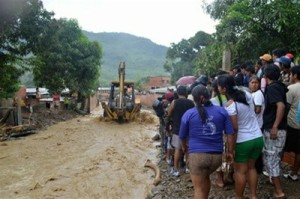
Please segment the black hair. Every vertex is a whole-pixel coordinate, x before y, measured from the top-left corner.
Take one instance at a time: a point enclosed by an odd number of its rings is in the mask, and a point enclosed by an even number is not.
[[[267,78],[271,80],[278,80],[280,76],[280,70],[278,66],[274,64],[268,64],[264,69],[264,74],[266,77]]]
[[[178,90],[176,90],[178,95],[186,96],[188,94],[187,91],[187,87],[182,85],[181,85],[176,89]]]
[[[219,70],[219,73],[218,71],[217,76],[224,74],[228,74],[229,73],[223,70]]]
[[[278,57],[279,59],[282,55],[283,57],[286,53],[286,51],[285,50],[280,48],[277,48],[273,50],[272,53],[274,55]]]
[[[247,65],[246,63],[243,63],[240,68],[242,69],[246,69]]]
[[[223,88],[226,88],[226,91],[230,98],[231,97],[234,101],[242,103],[246,105],[249,105],[246,99],[246,97],[245,92],[236,88],[236,86],[235,81],[233,77],[229,75],[222,75],[218,77],[218,85]]]
[[[234,78],[235,83],[237,86],[241,86],[244,84],[243,80],[244,82],[244,78],[242,74],[240,73],[238,73]]]
[[[232,67],[231,71],[235,69],[238,71],[236,72],[241,72],[241,64],[237,64],[233,67]]]
[[[221,96],[221,95],[218,89],[218,79],[217,79],[213,82],[212,87],[212,88],[218,99],[220,103],[220,106],[223,106],[223,102]]]
[[[262,66],[262,59],[258,59],[256,60],[256,64],[257,64],[261,66]]]
[[[250,65],[246,67],[246,71],[250,72],[251,74],[255,74],[255,67],[251,65]]]
[[[293,67],[292,66],[291,71],[292,75],[296,75],[295,74],[297,75],[297,79],[300,80],[300,65],[297,65]]]
[[[205,109],[204,110],[204,106],[212,106],[212,104],[210,100],[209,101],[210,94],[208,90],[205,86],[201,85],[197,85],[199,86],[194,87],[192,91],[192,95],[194,99],[195,104],[202,121],[202,123],[206,123],[207,119],[207,113]],[[204,97],[204,101],[201,101],[200,96],[202,96]]]

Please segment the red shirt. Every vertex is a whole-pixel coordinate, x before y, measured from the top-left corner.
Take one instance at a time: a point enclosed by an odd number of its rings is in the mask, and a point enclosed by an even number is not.
[[[59,101],[60,100],[60,96],[58,94],[54,94],[53,97],[53,101]]]

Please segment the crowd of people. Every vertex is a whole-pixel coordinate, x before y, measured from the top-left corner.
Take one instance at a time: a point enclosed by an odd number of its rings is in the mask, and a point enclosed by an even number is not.
[[[300,65],[294,65],[294,55],[278,48],[273,50],[271,54],[264,54],[258,58],[255,64],[245,63],[236,65],[229,71],[224,71],[211,79],[207,78],[189,86],[183,85],[178,86],[176,92],[168,91],[161,99],[160,105],[163,110],[160,115],[161,132],[163,148],[166,153],[166,160],[170,166],[170,176],[180,177],[181,172],[189,172],[194,188],[194,199],[208,199],[211,185],[210,175],[216,171],[217,177],[214,185],[221,187],[225,186],[228,181],[235,183],[235,199],[244,198],[245,187],[248,183],[249,193],[248,198],[253,199],[257,198],[257,188],[258,174],[262,173],[269,177],[270,181],[274,186],[274,198],[285,198],[284,187],[281,186],[280,175],[293,181],[297,181],[300,164],[300,122],[298,116],[300,93]],[[281,173],[281,163],[284,152],[291,152],[295,154],[293,164],[289,173]],[[223,176],[226,171],[227,181]]]

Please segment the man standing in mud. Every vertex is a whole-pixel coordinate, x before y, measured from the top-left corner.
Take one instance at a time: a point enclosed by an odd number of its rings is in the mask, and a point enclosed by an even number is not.
[[[171,144],[173,145],[175,149],[174,154],[174,169],[175,170],[171,171],[171,175],[177,177],[180,175],[179,170],[179,162],[181,155],[182,152],[181,145],[179,137],[179,133],[181,120],[182,117],[185,112],[186,111],[191,108],[194,107],[194,103],[191,99],[187,99],[188,92],[187,91],[187,87],[185,86],[178,86],[177,91],[178,99],[173,100],[168,110],[168,117],[172,118],[173,124],[173,131],[172,140]]]
[[[287,119],[285,115],[286,101],[286,95],[287,89],[283,83],[278,80],[280,76],[280,71],[279,67],[274,64],[271,64],[266,66],[264,70],[264,74],[266,79],[267,85],[265,92],[265,110],[263,116],[264,142],[263,156],[264,164],[275,188],[274,198],[282,198],[285,196],[282,189],[280,179],[280,164],[283,150],[286,138],[286,133]]]

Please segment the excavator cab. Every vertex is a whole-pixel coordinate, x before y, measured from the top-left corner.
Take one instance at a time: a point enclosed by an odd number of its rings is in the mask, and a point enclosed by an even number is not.
[[[108,102],[101,102],[102,107],[104,110],[103,116],[114,120],[118,120],[119,122],[132,120],[136,114],[140,112],[141,106],[140,99],[136,99],[135,94],[134,82],[130,81],[125,81],[125,62],[121,62],[119,66],[119,81],[112,81],[111,83],[111,87]]]

